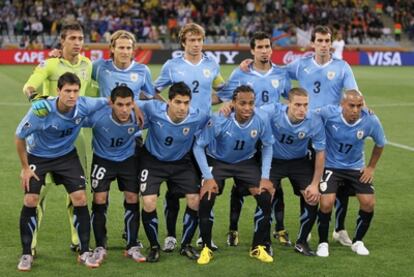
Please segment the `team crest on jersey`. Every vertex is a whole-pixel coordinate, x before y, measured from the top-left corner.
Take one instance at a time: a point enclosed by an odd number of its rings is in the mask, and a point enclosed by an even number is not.
[[[319,185],[320,191],[323,192],[327,190],[327,182],[321,182]]]
[[[301,139],[305,138],[306,134],[305,132],[299,132],[298,134],[298,138]]]
[[[138,74],[136,73],[131,73],[130,76],[131,81],[133,82],[137,82],[138,78]]]
[[[146,190],[147,183],[145,182],[146,183],[141,183],[140,186],[140,191],[143,192]]]
[[[204,68],[203,73],[206,78],[209,78],[211,75],[211,71],[209,69],[205,69]]]
[[[277,79],[273,79],[275,80],[271,80],[272,85],[274,88],[278,88],[279,86],[279,80]]]
[[[364,131],[363,130],[359,130],[357,133],[357,135],[356,135],[358,139],[362,139],[364,135]]]
[[[79,125],[82,120],[82,118],[76,118],[75,120],[75,124],[78,125]]]
[[[81,69],[83,70],[80,70],[79,75],[80,78],[84,80],[88,79],[87,78],[86,70],[85,69]]]
[[[130,136],[133,132],[134,134],[135,128],[133,127],[129,127],[128,129],[128,133]]]
[[[257,135],[257,130],[255,129],[253,130],[252,130],[250,134],[252,138],[255,138]]]
[[[190,130],[190,128],[186,128],[188,127],[184,128],[183,129],[183,135],[187,136]]]
[[[334,78],[336,74],[334,71],[328,71],[327,76],[328,79],[330,80],[334,79]]]

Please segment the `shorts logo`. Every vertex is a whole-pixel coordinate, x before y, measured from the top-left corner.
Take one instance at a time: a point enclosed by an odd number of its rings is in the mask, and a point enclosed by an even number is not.
[[[138,80],[138,74],[136,73],[131,73],[130,76],[131,81],[133,82],[137,82]]]
[[[188,127],[184,128],[183,129],[183,135],[187,136],[190,130],[190,128],[186,128]]]
[[[252,130],[250,134],[252,138],[255,138],[257,135],[257,130],[255,129],[253,130]]]
[[[97,179],[93,179],[91,185],[93,189],[96,189],[98,186],[99,181]]]
[[[336,74],[334,71],[328,71],[327,76],[328,79],[330,80],[334,79],[334,78]]]
[[[30,122],[26,122],[23,126],[23,129],[27,129],[31,127],[32,126]]]
[[[205,69],[204,68],[203,73],[206,78],[209,78],[211,75],[211,71],[209,69]]]
[[[359,130],[357,133],[357,135],[356,135],[358,139],[362,139],[364,135],[364,131],[363,130]]]
[[[130,136],[133,132],[134,134],[135,128],[134,127],[130,127],[129,129],[128,127],[128,133]]]
[[[75,124],[79,125],[82,119],[83,118],[79,118],[75,119]]]
[[[271,80],[272,85],[274,88],[278,88],[279,86],[279,80],[277,79],[273,79],[275,80]]]
[[[140,187],[140,191],[143,192],[146,190],[147,183],[145,182],[146,183],[141,183]]]
[[[321,192],[325,192],[327,189],[327,182],[321,182],[319,185],[319,187]]]
[[[298,138],[301,139],[305,138],[306,134],[305,132],[299,132],[298,134]]]

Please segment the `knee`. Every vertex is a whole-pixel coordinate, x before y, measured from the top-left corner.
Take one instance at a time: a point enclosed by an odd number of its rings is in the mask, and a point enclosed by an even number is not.
[[[129,192],[125,192],[124,194],[126,203],[130,204],[134,204],[138,203],[139,200],[138,195],[137,193]]]
[[[148,196],[144,196],[143,199],[143,208],[145,212],[151,212],[155,210],[156,208],[157,196],[155,195],[152,195]]]
[[[334,205],[335,200],[335,196],[326,195],[322,195],[320,199],[320,211],[324,213],[328,213],[332,212],[332,209]]]
[[[373,212],[375,207],[376,201],[374,197],[370,197],[366,199],[360,203],[360,209],[366,212]]]
[[[26,207],[30,207],[32,208],[37,206],[39,201],[39,195],[37,194],[31,194],[27,193],[29,194],[25,194],[24,199],[24,204]]]
[[[198,210],[199,208],[199,203],[200,203],[199,199],[199,195],[197,194],[191,194],[186,196],[187,200],[187,204],[190,209],[194,210]]]
[[[82,206],[86,206],[87,204],[87,199],[85,190],[81,190],[73,192],[70,195],[71,200],[73,204],[73,206],[77,207]]]
[[[97,193],[94,193],[93,196],[93,202],[97,204],[106,204],[107,198],[107,192],[101,192]]]

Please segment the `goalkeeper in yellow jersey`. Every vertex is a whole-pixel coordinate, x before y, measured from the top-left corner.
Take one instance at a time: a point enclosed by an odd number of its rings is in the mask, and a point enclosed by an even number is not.
[[[48,96],[57,96],[57,82],[60,76],[66,72],[71,72],[77,75],[81,82],[80,96],[85,96],[91,88],[91,82],[92,64],[90,60],[80,54],[84,41],[83,28],[77,23],[72,23],[62,26],[60,37],[62,49],[62,56],[59,58],[50,58],[38,65],[24,86],[23,91],[32,103],[32,109],[35,114],[39,116],[45,116],[50,110],[47,101],[37,101]],[[32,254],[36,255],[37,234],[45,209],[45,196],[54,182],[49,174],[40,194],[39,204],[37,208],[38,218],[38,222],[37,227],[33,236],[32,247]],[[77,232],[73,225],[73,206],[68,196],[66,201],[67,205],[71,230],[71,249],[78,252],[79,246],[79,240]],[[85,144],[83,132],[81,132],[76,142],[76,147],[78,154],[86,175],[87,170]],[[39,89],[42,85],[42,90]]]

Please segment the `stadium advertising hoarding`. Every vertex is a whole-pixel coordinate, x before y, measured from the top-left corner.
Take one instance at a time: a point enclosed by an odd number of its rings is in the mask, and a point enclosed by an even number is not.
[[[363,51],[345,51],[343,55],[345,60],[351,65],[384,66],[414,66],[414,52],[380,51],[369,52]],[[37,64],[48,58],[48,50],[0,50],[0,64]],[[168,59],[182,55],[182,51],[178,50],[138,50],[136,53],[136,61],[147,64],[163,64]],[[246,58],[251,58],[250,51],[230,50],[211,50],[204,53],[220,64],[238,64]],[[303,56],[312,55],[312,51],[286,50],[274,50],[272,56],[272,61],[277,64],[287,64]],[[93,60],[101,58],[109,58],[109,50],[102,50],[96,49],[83,51],[85,55]]]

